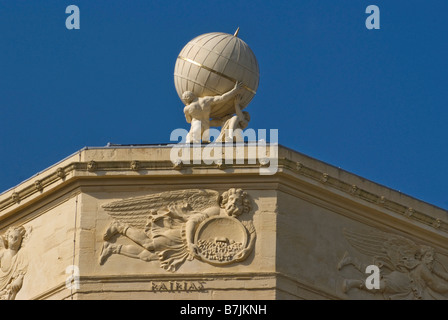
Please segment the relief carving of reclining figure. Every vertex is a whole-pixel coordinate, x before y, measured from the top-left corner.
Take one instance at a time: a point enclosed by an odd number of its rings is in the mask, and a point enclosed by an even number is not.
[[[246,217],[251,210],[251,204],[248,194],[241,189],[231,188],[220,196],[218,192],[211,190],[191,189],[166,192],[140,197],[116,201],[103,206],[107,213],[115,219],[107,229],[103,237],[105,241],[100,256],[100,265],[104,264],[111,255],[117,254],[145,261],[159,261],[162,268],[171,271],[175,271],[187,260],[197,259],[209,262],[208,255],[200,246],[205,240],[220,242],[221,252],[225,246],[234,254],[215,260],[217,264],[236,262],[246,259],[253,249],[256,236],[252,221]],[[198,230],[204,222],[210,222],[201,229],[208,228],[218,233],[214,239],[200,239],[196,236]],[[236,227],[242,235],[238,238],[243,242],[236,252],[230,250],[235,242],[234,239],[227,239],[226,234],[233,235]],[[116,235],[125,237],[131,240],[135,244],[115,244],[112,240]],[[213,223],[214,219],[220,219],[219,223]]]
[[[377,265],[381,271],[381,277],[378,289],[367,289],[363,279],[344,279],[342,290],[346,293],[355,288],[373,293],[381,293],[386,299],[397,300],[403,300],[426,299],[430,300],[447,299],[448,289],[448,273],[443,265],[437,258],[434,247],[424,245],[420,245],[407,238],[397,235],[377,231],[373,232],[356,232],[345,230],[344,234],[349,243],[359,252],[371,257],[371,263],[363,263],[356,257],[352,257],[346,252],[338,265],[339,270],[351,265],[364,274],[366,269],[367,265]]]

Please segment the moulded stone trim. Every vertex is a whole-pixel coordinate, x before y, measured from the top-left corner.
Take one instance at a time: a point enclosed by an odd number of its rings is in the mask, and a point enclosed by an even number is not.
[[[59,167],[54,171],[42,177],[38,177],[35,181],[40,181],[46,192],[53,186],[57,184],[65,183],[72,178],[85,176],[84,172],[96,175],[102,173],[108,173],[112,174],[118,171],[125,171],[137,174],[137,166],[139,172],[162,170],[168,175],[181,171],[184,173],[201,174],[200,169],[207,169],[207,174],[210,174],[211,170],[216,170],[222,173],[224,169],[257,169],[253,172],[258,172],[259,164],[236,164],[221,166],[211,166],[204,163],[199,165],[195,164],[182,164],[178,166],[174,165],[171,161],[164,160],[142,161],[97,161],[91,160],[86,162],[73,162],[63,167]],[[373,193],[347,182],[330,175],[326,172],[319,171],[306,166],[300,162],[293,161],[284,157],[278,159],[278,174],[285,170],[289,170],[300,175],[322,183],[327,187],[333,188],[362,200],[392,211],[429,226],[437,226],[437,229],[444,232],[448,232],[448,223],[439,218],[435,218],[414,209],[410,216],[408,206],[396,202],[388,199],[383,195]],[[44,190],[40,189],[34,183],[22,189],[16,189],[10,196],[0,201],[0,212],[5,210],[14,205],[18,205],[18,200],[22,204],[29,197],[37,193],[43,194]],[[187,169],[194,170],[189,172]]]

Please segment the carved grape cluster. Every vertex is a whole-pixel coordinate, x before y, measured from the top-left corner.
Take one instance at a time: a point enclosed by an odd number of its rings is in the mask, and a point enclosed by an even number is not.
[[[228,261],[232,261],[233,257],[239,252],[243,249],[243,244],[239,242],[232,241],[228,242],[209,240],[204,240],[202,239],[198,241],[198,247],[200,252],[203,257],[209,260],[213,260],[223,262]]]

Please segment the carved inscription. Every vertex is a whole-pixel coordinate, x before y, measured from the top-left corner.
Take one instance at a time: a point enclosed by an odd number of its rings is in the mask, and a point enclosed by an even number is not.
[[[204,291],[206,282],[204,281],[151,281],[150,285],[151,291],[156,292],[187,292],[200,291]]]

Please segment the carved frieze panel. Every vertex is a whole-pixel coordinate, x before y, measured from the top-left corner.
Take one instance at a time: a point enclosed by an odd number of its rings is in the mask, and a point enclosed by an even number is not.
[[[212,190],[192,189],[165,192],[111,202],[102,207],[113,219],[103,236],[104,242],[100,256],[99,262],[102,266],[111,255],[116,254],[145,261],[159,261],[161,267],[169,271],[176,271],[185,261],[196,259],[214,265],[225,265],[245,260],[252,251],[255,243],[256,235],[251,216],[251,201],[248,194],[241,189],[231,188],[220,195],[217,191]],[[131,240],[132,244],[121,244],[116,242],[121,236]]]
[[[434,247],[417,243],[409,238],[390,233],[376,231],[362,231],[344,230],[344,235],[351,247],[356,250],[354,254],[345,253],[337,266],[340,271],[352,266],[358,273],[351,278],[343,279],[342,290],[350,296],[356,295],[357,290],[368,292],[373,295],[380,294],[386,299],[399,300],[429,300],[448,299],[448,273]],[[367,271],[369,266],[378,266],[379,274],[377,287],[373,288],[366,283]],[[363,259],[360,254],[364,255]]]

